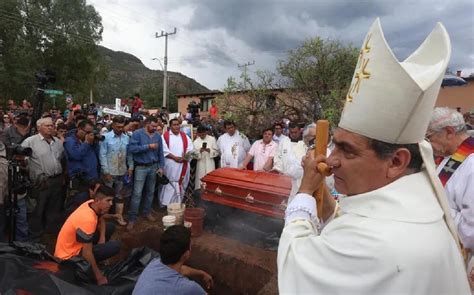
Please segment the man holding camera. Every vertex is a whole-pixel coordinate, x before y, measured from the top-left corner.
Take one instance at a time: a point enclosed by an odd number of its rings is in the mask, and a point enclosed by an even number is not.
[[[29,217],[29,231],[30,237],[33,241],[38,240],[45,226],[43,220],[46,219],[46,226],[56,226],[56,219],[60,214],[62,206],[62,192],[63,182],[61,161],[63,157],[64,151],[62,142],[57,138],[52,136],[54,129],[53,123],[51,118],[43,118],[36,122],[37,128],[39,133],[27,138],[20,146],[32,149],[32,153],[28,161],[29,176],[34,185],[33,192],[31,198],[36,201],[36,205],[31,213]]]
[[[98,164],[97,151],[98,147],[96,143],[93,124],[88,120],[83,120],[78,123],[76,132],[74,136],[67,137],[64,143],[64,147],[67,161],[69,178],[74,181],[75,179],[84,180],[90,180],[99,178],[98,169]]]
[[[14,125],[5,130],[3,139],[2,139],[6,147],[6,155],[7,159],[16,161],[20,164],[22,168],[26,165],[25,159],[25,155],[17,155],[16,149],[28,136],[30,130],[29,126],[30,122],[26,115],[20,115],[17,119]],[[27,204],[26,197],[26,188],[23,184],[19,184],[23,189],[17,193],[17,205],[18,211],[16,215],[16,227],[15,240],[20,241],[26,241],[28,238]],[[24,169],[20,169],[20,173],[25,173]]]

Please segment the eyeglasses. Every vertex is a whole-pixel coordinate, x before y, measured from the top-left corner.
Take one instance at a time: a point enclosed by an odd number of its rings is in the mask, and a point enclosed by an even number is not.
[[[427,132],[425,135],[425,138],[424,138],[427,142],[431,142],[431,139],[433,135],[439,132],[440,131],[429,131],[431,132]]]

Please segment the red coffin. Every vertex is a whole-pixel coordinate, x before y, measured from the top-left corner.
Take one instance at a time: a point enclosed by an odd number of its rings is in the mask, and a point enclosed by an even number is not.
[[[243,170],[231,168],[220,168],[209,173],[201,179],[202,189],[201,197],[205,200],[271,217],[283,218],[291,188],[291,181],[290,177],[283,175],[259,171]]]

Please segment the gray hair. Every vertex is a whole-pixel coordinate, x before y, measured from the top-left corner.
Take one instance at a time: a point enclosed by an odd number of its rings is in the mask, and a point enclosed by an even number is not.
[[[455,129],[456,133],[461,132],[466,130],[466,125],[462,114],[455,110],[447,107],[438,107],[433,110],[431,119],[429,125],[428,130],[436,132],[440,131],[444,128],[449,126]]]
[[[52,119],[48,117],[44,118],[42,118],[38,120],[37,120],[36,124],[37,128],[40,128],[43,124],[51,122],[52,124]]]
[[[304,128],[303,133],[303,137],[304,139],[307,135],[308,137],[309,129],[314,128],[316,128],[316,123],[312,123],[310,124]]]

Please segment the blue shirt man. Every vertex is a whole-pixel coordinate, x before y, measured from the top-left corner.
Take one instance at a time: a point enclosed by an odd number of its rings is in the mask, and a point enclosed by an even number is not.
[[[143,215],[150,221],[157,221],[150,213],[154,194],[156,181],[156,174],[163,174],[164,159],[162,139],[160,135],[156,131],[158,124],[157,118],[149,116],[144,122],[144,127],[135,131],[132,135],[127,151],[133,155],[133,168],[135,173],[134,180],[134,187],[129,210],[129,221],[127,229],[132,230],[137,219],[138,211],[142,195],[143,189],[146,183],[146,191],[143,209]]]
[[[161,168],[163,167],[164,163],[164,158],[162,140],[160,134],[156,132],[157,122],[149,123],[147,124],[145,119],[145,125],[144,127],[133,132],[130,142],[128,150],[133,156],[133,163],[137,165],[154,163],[158,163]],[[151,131],[146,131],[149,129]]]
[[[143,295],[150,294],[187,294],[191,295],[198,294],[207,294],[199,284],[188,279],[175,270],[163,264],[159,258],[154,258],[147,266],[140,276],[132,294],[138,294]]]
[[[64,143],[64,148],[67,162],[69,178],[70,176],[72,178],[80,173],[83,173],[83,177],[88,180],[97,179],[99,178],[98,169],[98,160],[97,156],[98,152],[98,146],[94,142],[93,124],[87,120],[83,120],[78,125],[75,135],[67,137]]]
[[[100,161],[103,175],[107,186],[114,188],[115,194],[115,217],[118,224],[124,226],[126,222],[123,217],[124,203],[124,199],[123,186],[124,176],[127,172],[127,159],[128,161],[128,165],[132,168],[128,170],[128,176],[131,177],[133,170],[133,159],[131,154],[127,152],[130,139],[128,135],[124,133],[125,119],[123,116],[114,116],[112,124],[112,130],[104,135],[104,139],[100,146]]]
[[[100,148],[100,162],[103,175],[121,176],[125,175],[127,171],[127,163],[133,168],[133,158],[127,151],[130,140],[129,136],[124,133],[118,134],[113,130],[104,134],[104,139],[101,143]]]
[[[192,277],[201,280],[208,290],[213,287],[213,279],[209,274],[202,270],[194,269],[183,264],[192,256],[190,251],[191,237],[190,230],[181,225],[174,225],[167,229],[160,237],[160,254],[161,258],[156,258],[148,264],[140,276],[136,284],[132,294],[142,295],[155,294],[177,294],[196,295],[207,294],[201,286],[185,277],[186,276]]]

